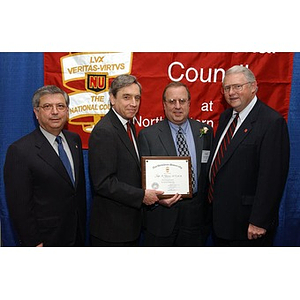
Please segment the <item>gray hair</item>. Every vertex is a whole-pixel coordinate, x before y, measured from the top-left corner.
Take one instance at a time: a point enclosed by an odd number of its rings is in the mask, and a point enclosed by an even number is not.
[[[129,86],[134,83],[138,85],[141,94],[142,89],[141,85],[137,80],[135,76],[127,74],[122,74],[124,75],[120,75],[113,80],[110,87],[109,92],[109,94],[112,94],[115,98],[117,94],[117,93],[121,88]]]
[[[225,72],[225,76],[223,80],[223,84],[224,84],[224,80],[226,76],[227,75],[232,74],[243,73],[247,80],[247,81],[251,82],[255,82],[256,80],[255,76],[251,70],[243,66],[237,65],[236,65],[232,67]]]
[[[64,91],[58,87],[54,85],[47,85],[41,87],[37,90],[35,92],[32,99],[32,103],[33,107],[38,107],[40,103],[40,98],[45,95],[50,94],[62,94],[65,100],[67,106],[69,106],[69,102],[70,102],[68,94]]]

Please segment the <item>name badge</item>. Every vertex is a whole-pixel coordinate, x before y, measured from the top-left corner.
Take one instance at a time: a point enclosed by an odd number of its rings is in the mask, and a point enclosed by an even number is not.
[[[208,150],[203,150],[202,152],[201,163],[207,163],[210,155],[210,151]]]

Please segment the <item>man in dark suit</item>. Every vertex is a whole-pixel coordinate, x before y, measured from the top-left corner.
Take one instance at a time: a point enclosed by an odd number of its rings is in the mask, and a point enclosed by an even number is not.
[[[158,201],[157,194],[161,193],[154,190],[143,190],[141,186],[141,177],[140,158],[135,136],[135,129],[128,121],[132,120],[139,108],[141,96],[141,86],[134,76],[130,75],[120,75],[114,79],[111,84],[109,92],[112,109],[97,123],[92,132],[89,141],[89,167],[94,193],[91,213],[90,228],[92,246],[138,246],[141,228],[142,216],[141,210],[142,204],[151,205]]]
[[[286,122],[282,116],[259,100],[256,95],[257,89],[257,84],[254,74],[247,68],[240,66],[235,66],[226,71],[223,83],[223,91],[226,101],[231,107],[221,114],[210,161],[210,186],[209,199],[213,205],[213,225],[216,244],[220,246],[271,246],[273,241],[276,227],[278,223],[278,214],[280,201],[283,193],[287,177],[289,164],[289,136]],[[238,121],[232,130],[233,136],[229,141],[225,151],[222,145],[227,138],[234,119]]]
[[[86,197],[85,180],[81,140],[79,135],[63,129],[68,117],[69,96],[57,86],[44,86],[36,91],[32,100],[34,112],[39,125],[37,129],[10,145],[7,152],[4,169],[4,178],[7,202],[11,218],[22,246],[83,246],[85,241],[86,215]],[[69,161],[68,167],[70,176],[62,161],[60,149],[61,145]],[[58,142],[62,141],[60,146]]]
[[[209,229],[209,207],[207,201],[207,163],[212,143],[213,131],[210,126],[189,118],[190,101],[191,97],[187,86],[180,82],[172,82],[166,86],[163,95],[163,105],[166,118],[162,121],[147,128],[141,130],[138,138],[141,156],[176,156],[180,155],[177,143],[177,133],[182,131],[187,144],[192,163],[192,169],[195,175],[195,187],[193,191],[193,197],[183,200],[179,197],[170,199],[162,199],[156,205],[144,208],[145,242],[145,246],[204,246]]]

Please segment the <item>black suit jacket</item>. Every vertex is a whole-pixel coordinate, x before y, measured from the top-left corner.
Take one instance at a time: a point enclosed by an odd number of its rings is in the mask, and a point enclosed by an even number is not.
[[[224,160],[215,178],[213,208],[213,225],[215,233],[219,238],[234,240],[240,240],[247,239],[247,231],[249,223],[269,230],[278,224],[278,216],[279,206],[285,185],[288,172],[289,160],[289,138],[287,125],[283,117],[277,112],[258,100],[254,107],[242,124],[231,142],[225,155]],[[221,114],[212,153],[213,154],[220,137],[232,115],[232,108]]]
[[[6,197],[10,215],[14,226],[20,239],[21,245],[28,246],[34,246],[42,242],[47,246],[70,246],[74,245],[77,233],[80,232],[84,242],[86,219],[86,195],[84,169],[81,142],[79,135],[68,131],[63,131],[71,151],[74,163],[76,183],[74,187],[58,155],[38,127],[36,130],[12,144],[8,149],[4,169],[4,179],[6,191]]]
[[[197,160],[198,191],[198,195],[192,199],[186,199],[178,202],[169,208],[161,205],[154,207],[146,207],[144,210],[144,225],[152,234],[159,236],[169,236],[172,232],[175,225],[179,210],[184,209],[185,218],[190,227],[194,227],[195,226],[202,227],[205,232],[207,228],[208,207],[206,199],[207,189],[207,163],[201,163],[202,150],[210,150],[212,145],[213,131],[210,126],[191,119],[189,119],[193,134],[195,144]],[[177,154],[170,127],[167,119],[165,119],[150,127],[142,129],[139,134],[138,138],[141,156],[176,156]],[[204,127],[210,128],[207,134],[201,136],[200,130]]]
[[[112,109],[97,123],[92,132],[89,141],[89,164],[91,179],[93,184],[94,194],[91,213],[90,231],[93,236],[108,242],[126,242],[136,240],[140,234],[142,218],[141,211],[142,202],[144,197],[144,191],[141,187],[141,172],[139,159],[124,127]]]

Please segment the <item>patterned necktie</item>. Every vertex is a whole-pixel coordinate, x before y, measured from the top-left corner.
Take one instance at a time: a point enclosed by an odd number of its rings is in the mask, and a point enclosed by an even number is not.
[[[179,125],[178,133],[177,131],[176,138],[178,150],[178,155],[181,156],[190,156],[186,140],[181,127]],[[196,181],[195,178],[195,174],[193,168],[194,167],[191,167],[192,179],[192,188],[194,192],[195,190]]]
[[[214,188],[215,178],[223,159],[226,152],[230,143],[234,132],[236,128],[239,115],[237,112],[236,115],[234,119],[230,125],[221,143],[211,168],[211,181],[209,189],[208,196],[209,203],[213,202],[213,196]]]
[[[70,177],[73,184],[74,186],[74,179],[72,174],[72,170],[70,162],[65,151],[62,143],[62,139],[61,136],[57,136],[56,139],[55,139],[58,144],[58,148],[59,156],[65,167]]]

